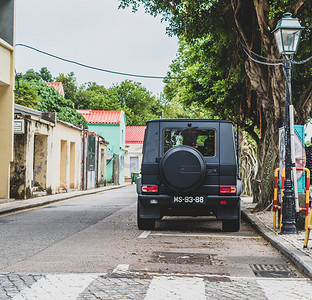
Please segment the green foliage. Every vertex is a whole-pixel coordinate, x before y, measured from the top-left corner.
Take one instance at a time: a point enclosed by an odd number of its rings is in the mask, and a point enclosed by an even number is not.
[[[53,82],[53,78],[51,73],[50,72],[46,67],[42,67],[39,71],[40,72],[36,72],[32,69],[27,70],[25,74],[19,73],[16,75],[16,79],[19,80],[24,80],[29,81],[34,80],[44,82]]]
[[[24,75],[18,74],[19,78],[16,82],[15,102],[22,105],[39,110],[45,112],[56,112],[59,119],[73,124],[78,126],[81,125],[87,128],[87,123],[81,114],[77,113],[71,100],[63,98],[53,87],[47,85],[42,81],[43,79],[38,77],[36,72],[30,70]],[[47,72],[42,73],[44,78],[50,73],[46,70]],[[36,78],[34,79],[28,79],[30,78]]]
[[[93,81],[80,87],[75,97],[77,106],[82,109],[105,110],[125,110],[127,125],[134,126],[145,125],[146,121],[157,118],[166,117],[177,117],[177,112],[172,104],[164,103],[158,98],[154,96],[144,87],[139,83],[128,80],[122,82],[118,85],[114,85],[107,89],[103,86],[95,84]]]
[[[266,114],[263,99],[264,94],[273,101],[269,93],[275,94],[270,85],[266,92],[257,84],[260,76],[269,85],[274,73],[265,66],[255,67],[246,75],[246,68],[250,68],[247,57],[243,52],[238,40],[242,40],[255,52],[264,56],[270,55],[279,59],[273,36],[271,32],[275,27],[278,20],[288,11],[298,18],[305,29],[302,34],[296,60],[300,61],[312,55],[311,43],[312,39],[312,32],[311,28],[312,20],[312,1],[284,0],[274,0],[254,1],[238,0],[234,1],[226,0],[177,0],[173,1],[155,0],[119,0],[121,8],[132,7],[133,11],[137,10],[140,5],[144,6],[145,10],[153,16],[160,15],[170,23],[167,29],[168,35],[177,35],[180,40],[179,57],[173,62],[167,81],[165,95],[170,101],[174,99],[185,107],[194,101],[199,104],[204,104],[208,111],[217,117],[230,118],[239,122],[240,126],[252,133],[254,138],[267,128],[265,121],[272,123],[272,120],[266,120],[258,114]],[[298,103],[304,91],[308,94],[311,89],[312,71],[312,61],[302,65],[295,65],[292,79],[293,83],[293,96],[294,104]],[[182,79],[172,79],[178,76]],[[285,86],[282,81],[279,85]],[[276,88],[276,84],[271,85]]]
[[[160,118],[162,113],[162,107],[159,99],[154,96],[148,91],[139,83],[127,80],[120,83],[120,85],[115,85],[109,89],[113,96],[118,102],[122,109],[126,114],[127,125],[131,126],[136,125],[145,125],[146,121],[151,119]]]
[[[241,112],[242,104],[241,93],[244,89],[246,78],[242,67],[239,63],[235,66],[231,66],[231,57],[222,57],[215,55],[218,51],[225,52],[232,45],[219,45],[214,42],[214,38],[210,35],[206,35],[205,37],[195,40],[191,43],[184,39],[181,39],[177,57],[170,66],[171,71],[169,72],[166,80],[165,95],[169,100],[179,102],[186,108],[191,111],[195,111],[195,116],[203,115],[201,117],[221,119],[229,119],[235,122],[239,122],[244,128],[248,123],[247,118],[252,118],[252,114],[247,114],[243,119]]]
[[[39,72],[41,79],[45,82],[53,82],[53,77],[51,73],[47,68],[48,67],[42,67]]]
[[[32,86],[29,81],[22,79],[24,80],[20,80],[16,81],[15,99],[15,103],[31,108],[35,109],[38,105],[39,104],[38,95],[38,91],[32,87]]]
[[[176,86],[174,80],[170,83],[170,75],[168,78],[167,96],[162,95],[158,97],[155,96],[139,83],[127,80],[108,88],[98,84],[91,82],[78,86],[73,72],[66,74],[61,74],[55,78],[55,82],[62,82],[65,93],[65,99],[52,87],[46,85],[43,81],[49,81],[53,79],[52,75],[46,68],[42,68],[38,73],[33,70],[29,70],[24,74],[17,74],[16,86],[17,84],[16,102],[26,106],[45,111],[57,112],[58,118],[76,125],[82,124],[86,127],[86,123],[83,117],[75,111],[78,109],[107,110],[125,110],[127,125],[134,126],[145,125],[146,121],[153,119],[164,118],[207,118],[212,117],[212,111],[205,109],[205,103],[202,103],[194,98],[194,102],[189,98],[183,104],[174,87]],[[189,78],[190,80],[194,74],[190,71]],[[170,96],[170,91],[177,96]],[[201,92],[193,90],[194,94]],[[193,67],[193,72],[197,69]],[[192,86],[187,87],[192,90]]]
[[[76,104],[78,100],[76,98],[76,94],[78,90],[76,79],[76,78],[73,72],[70,73],[66,75],[62,73],[57,77],[55,79],[56,82],[62,82],[64,89],[65,93],[65,97],[66,99],[70,99]]]

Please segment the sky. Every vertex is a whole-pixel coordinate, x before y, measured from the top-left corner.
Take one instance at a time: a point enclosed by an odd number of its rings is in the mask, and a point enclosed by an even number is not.
[[[130,8],[118,10],[119,0],[56,0],[52,1],[40,0],[16,0],[16,30],[15,43],[22,43],[57,56],[84,64],[114,71],[140,75],[165,76],[172,61],[176,56],[178,45],[178,38],[166,35],[166,23],[161,23],[161,17],[155,18],[145,13],[143,8],[134,14]],[[125,80],[132,80],[140,83],[155,95],[162,93],[164,85],[161,79],[145,79],[116,75],[88,69],[64,62],[17,45],[15,53],[15,71],[25,73],[29,68],[38,71],[43,67],[47,67],[54,77],[61,73],[67,74],[74,71],[78,85],[91,81],[108,88]]]

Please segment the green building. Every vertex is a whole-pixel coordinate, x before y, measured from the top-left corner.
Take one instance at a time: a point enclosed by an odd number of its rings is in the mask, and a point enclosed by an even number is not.
[[[122,111],[109,111],[87,110],[78,110],[79,114],[80,112],[86,120],[88,124],[88,131],[93,132],[98,135],[102,136],[109,144],[107,148],[107,182],[113,182],[117,184],[123,184],[125,176],[124,172],[125,166],[125,134],[126,122],[125,113]]]

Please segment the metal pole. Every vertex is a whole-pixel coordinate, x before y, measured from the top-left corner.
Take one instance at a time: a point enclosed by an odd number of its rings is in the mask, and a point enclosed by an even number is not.
[[[291,102],[291,94],[290,90],[291,80],[291,69],[292,63],[291,59],[287,59],[284,65],[285,70],[286,84],[285,112],[285,182],[284,186],[285,188],[284,192],[282,213],[283,217],[282,221],[281,234],[293,234],[297,233],[295,223],[295,197],[292,188],[291,170],[292,164],[291,156],[290,131],[290,123],[289,106]]]
[[[291,137],[290,142],[291,146],[292,166],[293,166],[292,171],[293,184],[294,188],[295,198],[295,205],[296,213],[299,213],[299,200],[298,195],[297,176],[296,164],[295,145],[295,141],[294,122],[294,115],[293,104],[289,105],[290,125],[290,133]]]

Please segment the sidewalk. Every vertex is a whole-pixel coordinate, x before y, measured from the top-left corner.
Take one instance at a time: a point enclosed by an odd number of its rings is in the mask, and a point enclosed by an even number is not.
[[[285,235],[279,235],[279,229],[273,229],[273,211],[252,213],[252,210],[255,206],[251,197],[242,197],[242,216],[266,239],[275,247],[279,250],[304,273],[312,279],[312,234],[311,232],[310,237],[307,249],[303,249],[304,238],[305,236],[305,231],[302,231],[297,234]],[[11,202],[0,204],[0,215],[7,214],[22,210],[33,208],[76,197],[98,193],[109,190],[121,188],[131,184],[127,183],[122,185],[102,187],[88,190],[63,193],[24,200],[18,200]]]
[[[303,249],[303,245],[306,231],[299,231],[298,234],[279,235],[280,229],[273,229],[273,211],[262,212],[252,213],[252,209],[254,208],[256,204],[252,203],[252,197],[242,197],[242,216],[266,239],[276,248],[281,251],[284,255],[298,267],[298,269],[311,278],[312,278],[312,232],[310,235],[308,244],[308,248]]]

